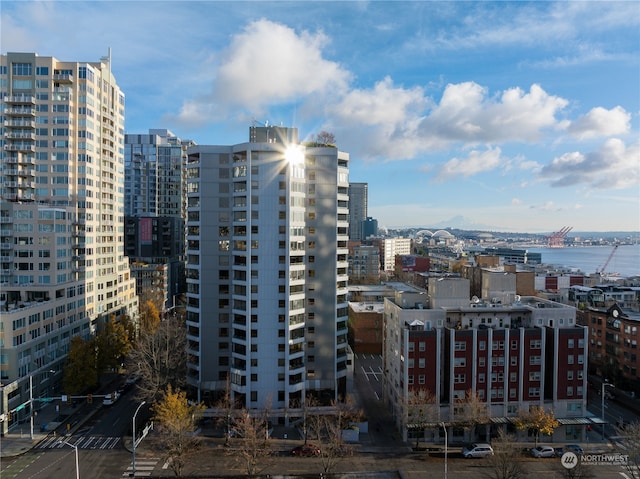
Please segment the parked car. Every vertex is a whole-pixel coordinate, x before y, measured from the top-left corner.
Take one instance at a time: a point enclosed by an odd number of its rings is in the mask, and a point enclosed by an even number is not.
[[[582,456],[584,453],[583,448],[579,445],[574,444],[570,444],[565,446],[564,449],[566,451],[575,453],[578,456]]]
[[[294,456],[306,457],[315,456],[320,456],[321,452],[320,448],[312,444],[305,444],[294,447],[290,453]]]
[[[539,446],[531,449],[531,453],[533,457],[539,458],[548,457],[554,457],[556,456],[556,452],[554,448],[549,446]]]
[[[490,456],[494,454],[492,447],[488,444],[484,443],[476,443],[466,446],[462,449],[462,453],[465,458],[477,458],[486,457]]]

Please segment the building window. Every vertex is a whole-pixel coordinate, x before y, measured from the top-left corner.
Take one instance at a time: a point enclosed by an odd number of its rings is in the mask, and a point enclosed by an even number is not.
[[[571,365],[574,364],[574,355],[568,355],[567,360],[567,364]]]
[[[567,389],[567,396],[573,396],[573,388],[572,386],[568,386]]]
[[[419,358],[419,368],[425,368],[425,358]]]
[[[258,399],[258,395],[257,391],[252,391],[251,394],[251,402],[256,402]]]
[[[486,341],[483,340],[479,342],[479,350],[483,351],[486,350]]]
[[[572,370],[568,370],[570,371],[567,371],[567,380],[573,380],[574,376],[574,372]]]
[[[426,346],[425,342],[419,342],[419,351],[424,351],[426,350]]]
[[[517,390],[514,388],[510,388],[509,392],[509,396],[511,400],[512,399],[516,398]]]
[[[485,374],[483,373],[479,373],[478,376],[478,382],[480,383],[484,383],[485,381]]]
[[[455,374],[454,377],[454,383],[465,383],[466,381],[466,375],[464,374]]]
[[[454,350],[459,351],[465,351],[466,349],[466,342],[460,341],[456,341],[454,344]]]
[[[572,338],[568,339],[568,348],[574,348],[574,340],[575,339]]]
[[[425,375],[419,375],[419,384],[425,384]]]
[[[485,357],[481,357],[478,359],[479,367],[485,367],[486,365],[486,359]]]
[[[530,348],[533,349],[541,349],[541,340],[539,339],[535,340],[531,340],[530,343]]]
[[[511,343],[511,348],[512,350],[516,350],[518,346],[518,342],[516,340],[512,340]]]
[[[510,362],[511,366],[516,366],[517,364],[517,356],[511,356],[510,358]]]
[[[454,359],[454,367],[465,367],[466,365],[466,358],[462,357],[457,357],[455,358]]]

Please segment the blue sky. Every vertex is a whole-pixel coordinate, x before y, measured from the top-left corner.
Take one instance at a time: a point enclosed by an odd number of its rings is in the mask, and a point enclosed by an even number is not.
[[[126,132],[143,134],[150,128],[165,128],[201,144],[234,144],[246,141],[252,121],[298,127],[302,139],[324,130],[334,133],[339,148],[350,153],[350,181],[369,183],[369,213],[383,226],[457,227],[545,233],[572,225],[575,231],[640,231],[640,2],[409,2],[347,1],[335,2],[99,1],[39,2],[2,0],[0,23],[2,52],[26,51],[69,61],[98,61],[111,47],[113,72],[126,95]]]

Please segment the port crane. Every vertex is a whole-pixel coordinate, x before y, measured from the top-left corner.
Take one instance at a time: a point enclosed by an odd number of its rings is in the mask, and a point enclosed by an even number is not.
[[[604,274],[605,271],[610,262],[619,246],[620,245],[616,244],[601,268],[595,272],[601,275]]]
[[[567,235],[574,227],[566,226],[560,230],[551,234],[546,237],[548,247],[553,248],[560,248],[564,247],[564,242]]]

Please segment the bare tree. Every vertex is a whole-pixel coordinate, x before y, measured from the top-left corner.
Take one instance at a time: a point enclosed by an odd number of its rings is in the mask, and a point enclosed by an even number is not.
[[[630,477],[635,478],[639,477],[638,471],[640,471],[640,422],[636,421],[627,424],[617,429],[618,435],[619,436],[615,443],[619,453],[622,455],[627,455],[627,461],[624,467],[627,471]]]
[[[477,392],[469,388],[464,397],[455,401],[453,422],[460,426],[468,429],[472,438],[475,436],[475,428],[479,425],[488,423],[490,419],[487,402],[480,398]]]
[[[318,133],[316,137],[316,142],[317,144],[327,146],[334,145],[336,140],[335,139],[335,135],[332,133],[323,130]]]
[[[253,416],[246,410],[242,410],[235,418],[232,428],[232,435],[236,437],[234,448],[229,451],[229,455],[233,456],[236,461],[242,465],[247,475],[253,476],[265,470],[271,464],[264,460],[273,454],[268,441],[268,409],[258,416]]]
[[[407,400],[407,427],[411,429],[417,430],[415,448],[419,447],[420,436],[424,436],[425,429],[439,420],[439,405],[436,396],[428,390],[424,389],[410,390]]]
[[[514,436],[500,432],[498,437],[492,441],[492,446],[495,453],[487,459],[487,466],[486,476],[492,479],[523,479],[527,474],[523,461],[521,451]]]
[[[136,344],[130,351],[126,361],[129,370],[137,372],[141,377],[138,390],[139,397],[152,402],[168,384],[172,385],[174,389],[184,387],[186,374],[186,337],[184,323],[177,317],[170,316],[159,323],[156,331],[141,334]]]
[[[340,461],[345,457],[352,455],[353,451],[350,445],[345,442],[344,437],[344,431],[351,427],[352,423],[362,419],[362,412],[358,407],[353,397],[347,396],[344,401],[332,402],[330,408],[320,408],[315,411],[311,418],[312,429],[321,443],[321,452],[320,456],[323,473],[330,473]]]
[[[566,468],[562,466],[558,471],[559,476],[564,479],[590,479],[595,477],[593,471],[593,467],[587,465],[583,465],[580,460],[578,460],[575,467],[571,468]],[[632,475],[631,477],[637,477]]]

